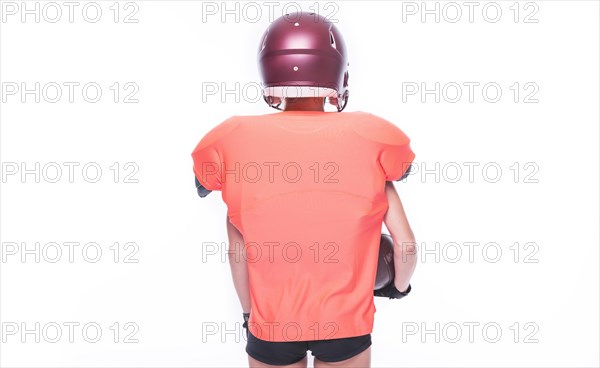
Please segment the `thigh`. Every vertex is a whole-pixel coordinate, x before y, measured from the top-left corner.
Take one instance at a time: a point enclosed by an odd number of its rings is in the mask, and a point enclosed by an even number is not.
[[[371,334],[361,336],[337,339],[312,341],[309,344],[309,348],[315,357],[315,367],[317,367],[317,360],[322,363],[339,363],[344,362],[347,364],[352,362],[352,360],[362,362],[366,358],[370,359]],[[329,365],[319,365],[322,367],[326,367]],[[338,364],[330,366],[340,366]]]
[[[249,364],[249,368],[306,368],[307,366],[307,357],[305,356],[304,358],[297,362],[293,364],[289,365],[274,365],[266,364],[253,358],[250,356],[248,356]]]
[[[308,347],[306,342],[272,342],[259,339],[248,331],[248,338],[246,348],[251,366],[258,368],[274,366],[302,367],[306,367],[306,359]]]
[[[338,367],[349,368],[371,368],[371,346],[362,352],[346,360],[335,362],[323,362],[315,358],[314,363],[314,368],[334,368]]]

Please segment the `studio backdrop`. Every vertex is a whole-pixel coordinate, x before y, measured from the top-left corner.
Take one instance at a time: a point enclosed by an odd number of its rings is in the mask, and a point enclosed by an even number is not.
[[[205,134],[231,116],[274,114],[262,98],[257,57],[261,35],[275,18],[300,10],[316,12],[332,21],[344,36],[349,58],[349,102],[344,112],[370,112],[391,121],[409,136],[416,156],[409,177],[395,184],[417,241],[418,259],[410,295],[397,301],[377,297],[372,350],[372,367],[595,367],[599,366],[599,3],[595,1],[337,1],[78,1],[1,1],[0,33],[1,126],[0,313],[1,327],[0,366],[6,367],[247,367],[242,311],[232,280],[227,255],[226,204],[217,190],[201,199],[194,185],[191,152]]]

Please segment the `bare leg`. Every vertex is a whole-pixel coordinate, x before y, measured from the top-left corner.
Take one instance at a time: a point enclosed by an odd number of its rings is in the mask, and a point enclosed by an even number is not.
[[[280,365],[271,365],[263,363],[255,359],[250,356],[248,356],[249,362],[249,367],[252,368],[306,368],[307,366],[307,357],[306,357],[298,362],[294,363],[294,364],[282,366]]]
[[[323,362],[315,358],[314,361],[314,368],[331,368],[335,367],[354,368],[370,368],[371,360],[371,346],[364,351],[357,355],[349,359],[337,362]]]

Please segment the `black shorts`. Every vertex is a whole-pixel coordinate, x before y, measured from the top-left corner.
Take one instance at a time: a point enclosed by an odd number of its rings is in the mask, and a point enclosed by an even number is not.
[[[366,350],[371,344],[371,334],[354,337],[325,340],[297,341],[283,342],[272,342],[259,339],[253,335],[248,330],[248,339],[246,347],[246,352],[255,359],[266,364],[275,365],[287,365],[295,363],[301,360],[307,355],[307,351],[311,350],[312,355],[316,358],[324,362],[336,362],[348,359]]]

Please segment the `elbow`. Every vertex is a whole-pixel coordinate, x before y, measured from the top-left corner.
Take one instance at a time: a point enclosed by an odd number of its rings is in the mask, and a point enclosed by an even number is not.
[[[411,230],[410,234],[408,234],[401,239],[394,240],[395,249],[395,253],[406,256],[415,255],[416,257],[417,251],[417,246],[415,238]]]
[[[412,255],[416,256],[417,252],[417,247],[414,238],[409,242],[407,242],[402,250],[403,253],[407,255]]]

